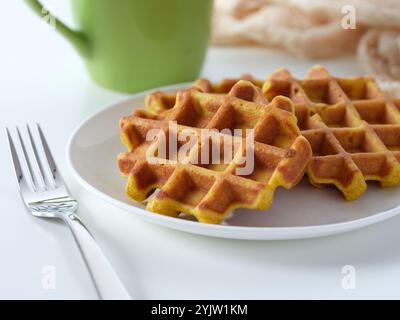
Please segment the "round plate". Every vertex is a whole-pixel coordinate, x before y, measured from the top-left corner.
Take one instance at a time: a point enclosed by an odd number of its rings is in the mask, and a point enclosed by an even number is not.
[[[351,202],[346,202],[334,187],[319,189],[311,186],[305,177],[301,183],[291,190],[280,189],[276,190],[271,208],[265,211],[238,209],[220,225],[212,225],[199,223],[188,216],[183,218],[174,218],[153,213],[145,210],[143,205],[134,202],[124,193],[125,179],[121,175],[117,166],[116,158],[119,152],[127,151],[120,142],[118,122],[121,117],[130,114],[134,108],[143,107],[145,96],[150,92],[144,92],[134,96],[129,100],[119,103],[96,113],[83,122],[73,133],[68,144],[67,160],[73,175],[82,186],[105,200],[150,222],[178,230],[203,235],[227,238],[264,240],[306,238],[330,235],[353,230],[382,221],[396,215],[400,212],[399,199],[400,188],[380,188],[376,183],[369,183],[366,193],[358,200]],[[172,91],[189,86],[182,84],[175,86],[161,88],[157,90]]]

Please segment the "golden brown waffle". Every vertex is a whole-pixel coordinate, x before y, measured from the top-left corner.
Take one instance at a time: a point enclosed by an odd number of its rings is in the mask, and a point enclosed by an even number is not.
[[[387,97],[379,88],[373,78],[367,77],[339,78],[333,77],[322,66],[314,66],[304,80],[298,80],[292,77],[288,70],[282,69],[275,71],[265,82],[244,76],[257,86],[261,87],[267,99],[272,99],[279,95],[289,97],[295,105],[295,112],[302,135],[310,142],[313,152],[313,156],[309,164],[307,171],[311,183],[316,186],[321,186],[327,184],[334,184],[343,194],[346,199],[352,200],[361,196],[367,188],[366,180],[378,180],[382,186],[392,186],[400,184],[400,111],[400,99]],[[239,79],[224,80],[217,84],[212,84],[206,79],[196,81],[193,87],[199,87],[208,92],[220,95],[227,92]],[[165,95],[159,92],[147,98],[147,108],[156,112],[169,107],[164,101]],[[168,94],[169,104],[174,102],[174,94]]]
[[[264,81],[254,79],[251,75],[247,74],[243,74],[240,78],[229,79],[225,79],[215,84],[206,79],[199,79],[193,84],[192,88],[194,88],[205,93],[220,94],[225,94],[229,93],[232,88],[238,81],[243,80],[250,82],[256,87],[261,88],[264,83]],[[145,106],[147,110],[153,113],[158,114],[175,106],[177,94],[177,92],[166,92],[159,91],[149,94],[146,98]],[[261,103],[269,103],[261,94],[257,99],[262,99]]]
[[[267,209],[271,203],[274,189],[279,186],[291,189],[302,177],[311,156],[311,148],[307,140],[302,136],[296,124],[293,105],[289,99],[284,97],[276,97],[268,104],[261,90],[248,81],[238,81],[226,95],[216,95],[203,92],[199,87],[178,92],[177,96],[171,97],[174,105],[162,106],[163,111],[157,107],[150,111],[137,110],[130,116],[121,119],[120,124],[122,141],[128,148],[128,152],[119,155],[118,162],[121,172],[128,177],[126,191],[131,198],[138,201],[144,201],[149,197],[146,208],[152,211],[171,216],[177,217],[181,212],[193,215],[201,222],[212,223],[219,223],[235,208]],[[167,161],[160,163],[150,162],[146,154],[149,148],[154,148],[157,141],[146,141],[146,135],[150,130],[158,128],[167,135],[167,142],[172,134],[170,127],[171,121],[176,121],[178,134],[186,129],[192,130],[200,136],[199,129],[254,129],[254,169],[251,174],[237,175],[236,169],[242,165],[239,161],[247,151],[245,142],[231,155],[233,160],[229,163],[211,164],[195,164],[191,161],[183,163],[176,160],[176,155],[167,153],[165,157]],[[224,150],[224,143],[233,143],[239,139],[243,142],[245,138],[229,136],[220,132],[213,132],[209,141],[199,140],[187,152],[189,160],[200,159],[206,148]],[[169,99],[163,96],[164,104]],[[222,150],[219,155],[223,158]]]
[[[267,98],[271,99],[277,95],[284,94],[292,99],[296,107],[296,113],[302,134],[310,143],[313,150],[313,156],[307,171],[312,184],[317,185],[333,183],[341,190],[347,200],[353,200],[362,195],[367,188],[366,180],[378,180],[382,186],[392,186],[400,184],[400,165],[398,161],[400,157],[400,116],[398,100],[387,97],[379,88],[374,79],[367,77],[343,78],[334,78],[323,67],[317,66],[311,69],[305,79],[300,81],[293,78],[288,71],[282,69],[274,72],[263,86],[263,90]]]

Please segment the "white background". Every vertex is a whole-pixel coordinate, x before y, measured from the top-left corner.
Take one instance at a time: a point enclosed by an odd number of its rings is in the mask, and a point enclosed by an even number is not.
[[[95,299],[96,295],[78,250],[67,228],[61,223],[31,217],[24,209],[18,194],[5,139],[4,126],[23,125],[28,122],[40,122],[47,136],[57,162],[73,194],[80,202],[80,214],[117,270],[132,295],[145,299],[209,299],[328,298],[400,298],[400,254],[398,248],[400,241],[400,216],[371,227],[343,235],[309,240],[258,242],[216,239],[182,233],[148,224],[129,214],[113,207],[89,194],[74,182],[66,168],[65,153],[67,139],[75,126],[91,113],[128,97],[99,87],[88,78],[82,62],[69,44],[32,14],[22,1],[0,0],[0,188],[0,298],[69,299]],[[316,61],[301,61],[280,53],[258,49],[211,48],[202,74],[214,80],[247,72],[263,77],[279,66],[290,67],[295,75],[301,77]],[[354,60],[350,57],[332,61],[318,61],[338,75],[352,75],[360,73]],[[341,270],[344,265],[353,265],[356,269],[356,290],[344,290],[341,285],[343,276]],[[45,266],[53,266],[56,271],[56,290],[46,290],[40,286]],[[70,23],[69,1],[47,1],[48,6]]]

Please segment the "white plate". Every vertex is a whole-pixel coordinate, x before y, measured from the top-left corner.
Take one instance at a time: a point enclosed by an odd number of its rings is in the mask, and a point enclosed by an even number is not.
[[[82,186],[105,200],[150,222],[174,229],[203,235],[227,238],[264,240],[306,238],[330,235],[353,230],[382,221],[396,215],[400,212],[399,201],[399,194],[400,188],[381,188],[373,183],[369,183],[366,193],[358,200],[351,202],[346,202],[335,188],[317,189],[308,184],[305,178],[298,186],[291,190],[278,189],[275,193],[272,207],[266,211],[261,211],[238,209],[221,225],[213,225],[203,224],[187,219],[172,218],[146,211],[142,205],[133,202],[124,192],[125,179],[120,175],[116,162],[116,157],[118,153],[125,150],[119,139],[119,133],[118,122],[121,116],[130,114],[133,108],[143,106],[145,97],[148,91],[137,95],[127,101],[119,103],[96,113],[82,123],[73,133],[68,145],[68,163],[73,175]],[[173,91],[186,85],[176,85],[158,90]]]

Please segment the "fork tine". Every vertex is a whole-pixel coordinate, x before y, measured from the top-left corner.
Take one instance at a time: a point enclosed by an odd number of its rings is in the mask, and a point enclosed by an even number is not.
[[[20,182],[23,176],[21,166],[18,157],[15,147],[14,143],[11,136],[8,128],[6,128],[6,131],[10,149],[11,154],[14,167],[18,183],[19,182]]]
[[[31,188],[28,183],[26,175],[24,175],[24,171],[22,168],[18,154],[15,147],[14,140],[12,137],[8,128],[6,128],[8,141],[9,141],[9,146],[13,164],[15,170],[16,176],[20,191],[25,193],[26,194]],[[33,187],[33,183],[31,180],[31,184]]]
[[[27,165],[27,169],[26,175],[29,179],[32,184],[34,191],[36,191],[38,187],[36,184],[36,179],[33,172],[31,164],[29,158],[27,154],[26,148],[19,129],[17,126],[16,129],[19,141],[21,146],[24,159]]]
[[[57,182],[57,178],[59,180],[61,180],[61,178],[57,173],[57,167],[54,160],[49,147],[47,143],[46,139],[39,124],[37,122],[37,127],[42,144],[44,152],[52,174],[55,181]]]
[[[43,183],[44,186],[46,186],[46,177],[41,159],[40,158],[37,149],[36,144],[33,138],[30,128],[28,124],[26,124],[28,135],[30,142],[34,155],[34,157],[38,166],[39,170],[39,174],[40,178]]]

